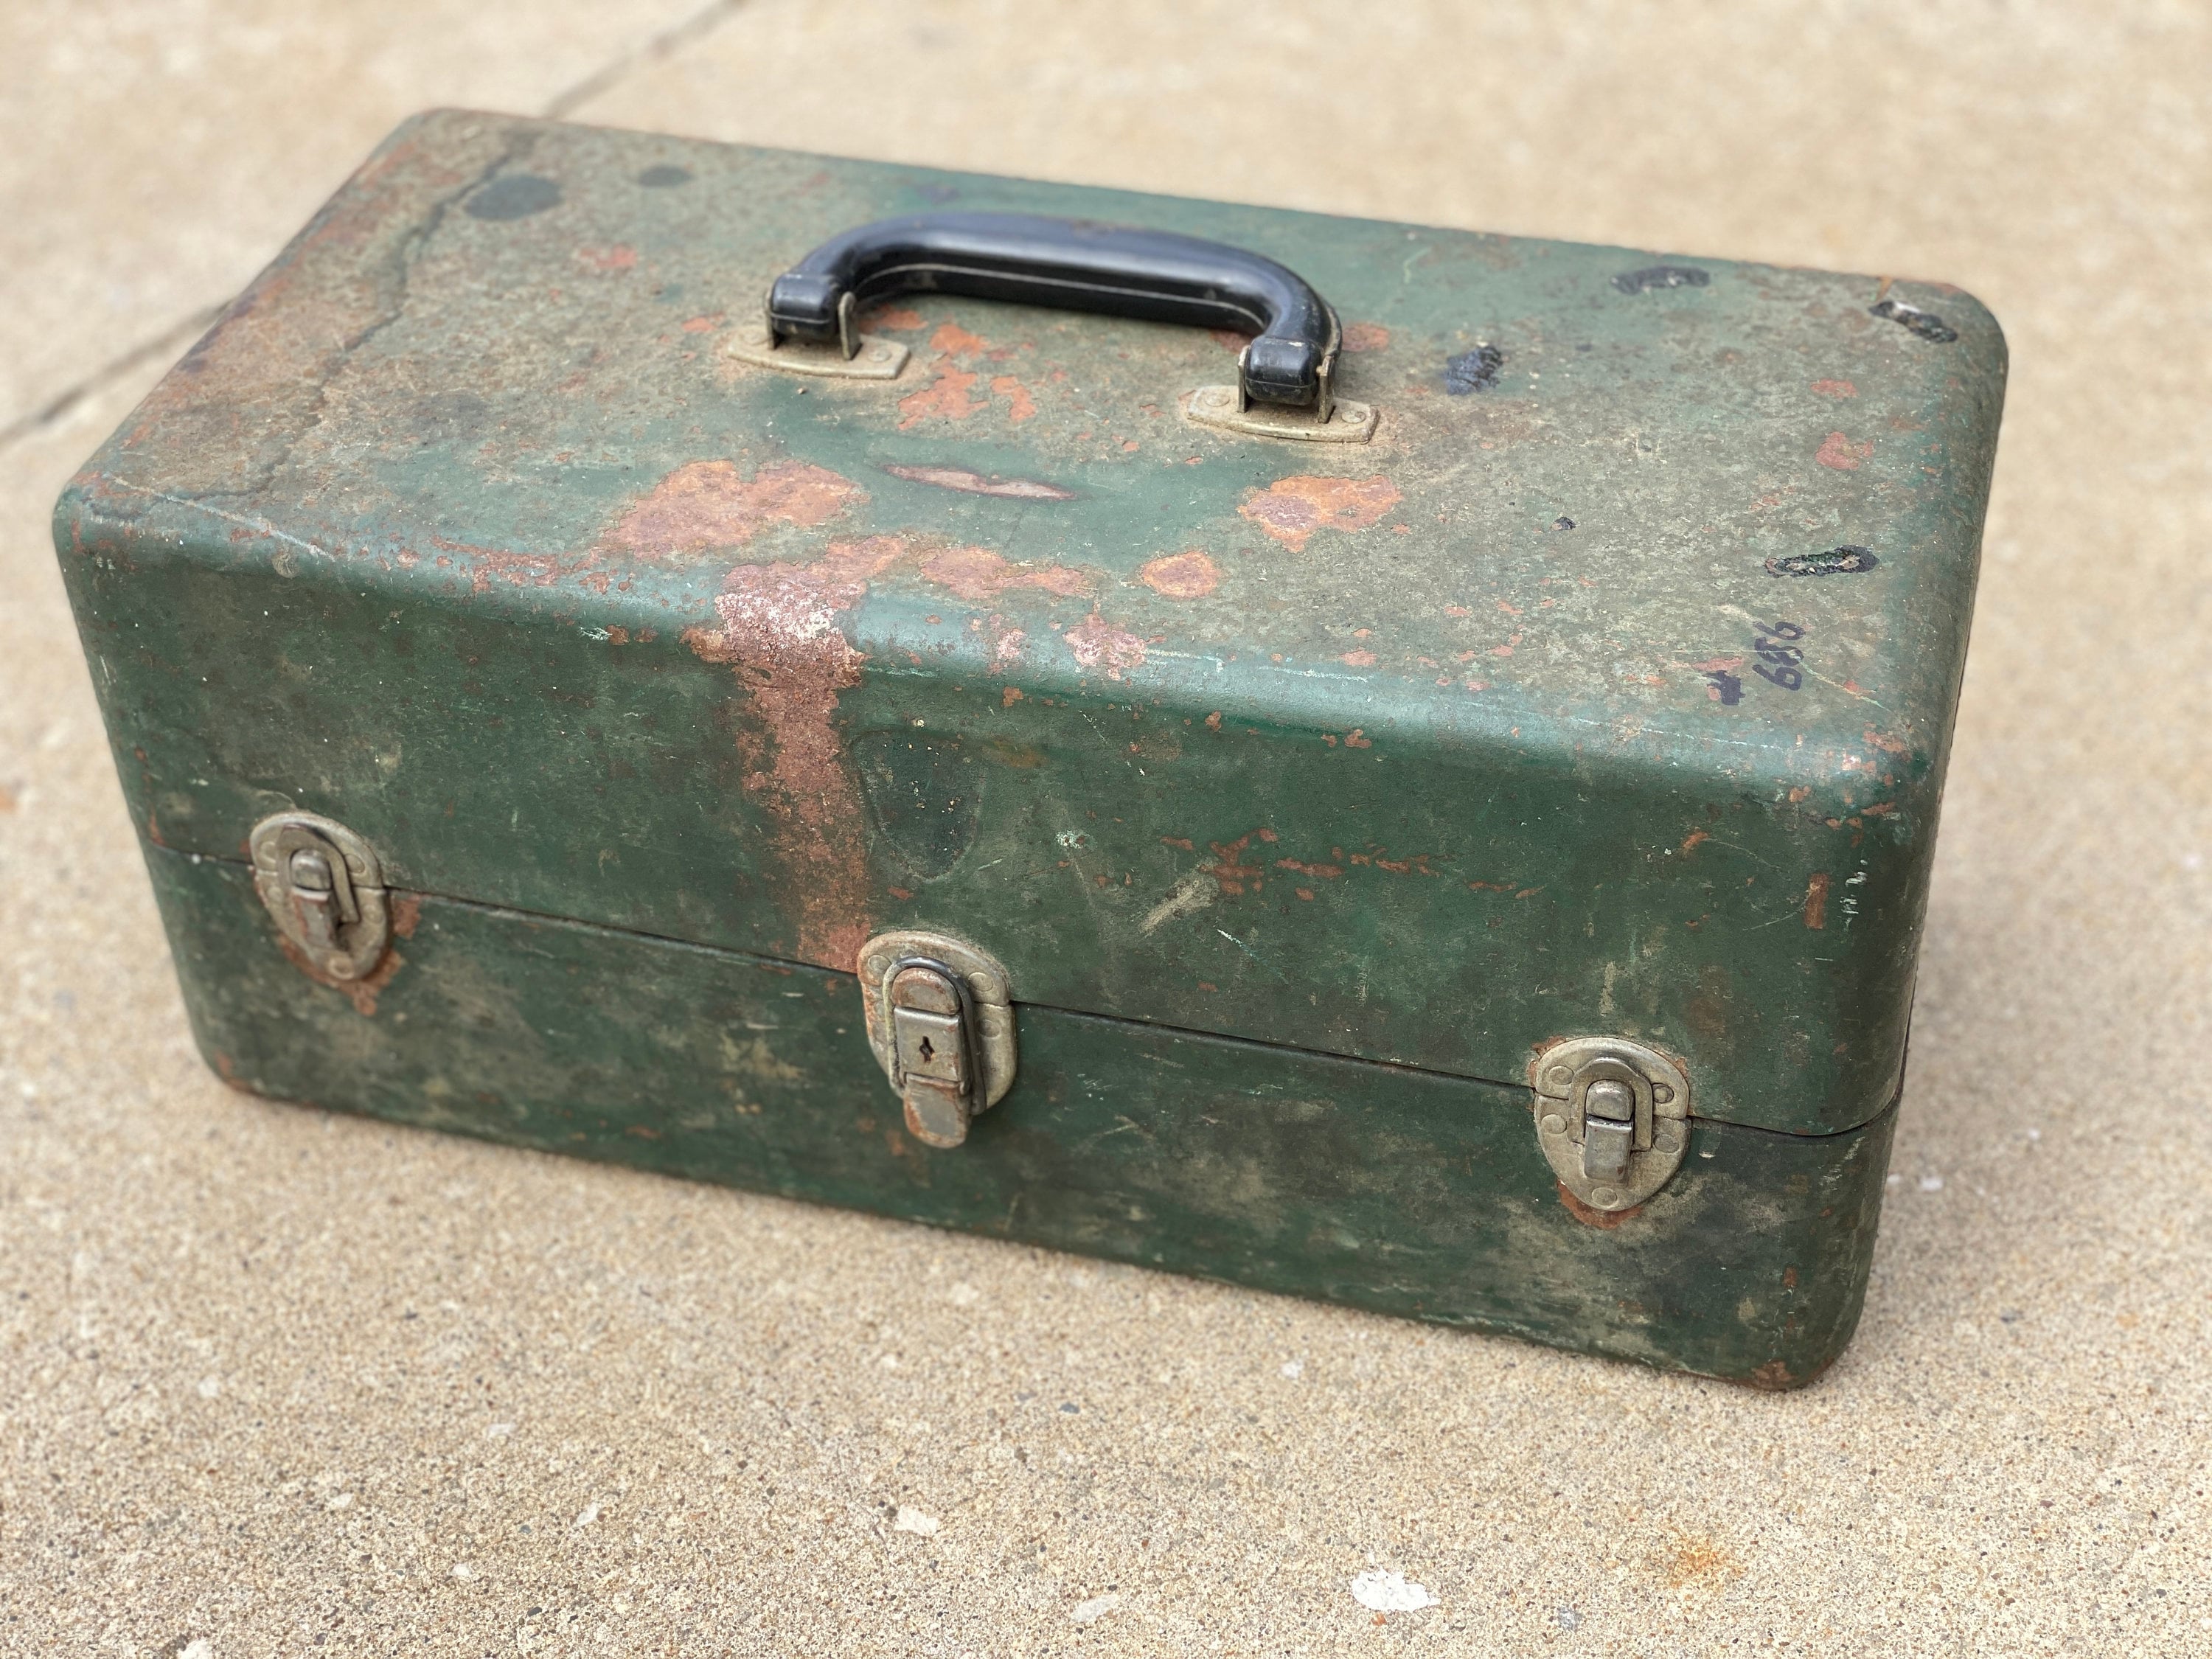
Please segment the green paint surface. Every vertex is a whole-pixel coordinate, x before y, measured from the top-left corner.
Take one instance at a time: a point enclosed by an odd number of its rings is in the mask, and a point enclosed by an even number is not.
[[[409,933],[371,1013],[296,972],[275,949],[249,875],[230,862],[156,851],[150,860],[201,1048],[227,1079],[257,1091],[469,1134],[1554,1343],[1779,1388],[1809,1381],[1841,1350],[1858,1318],[1895,1112],[1856,1130],[1819,1139],[1700,1121],[1683,1170],[1652,1201],[1607,1229],[1584,1224],[1564,1206],[1531,1127],[1525,1090],[1030,1006],[1020,1010],[1018,1081],[957,1151],[930,1151],[905,1134],[899,1105],[861,1041],[859,989],[850,975],[434,898],[404,902]]]

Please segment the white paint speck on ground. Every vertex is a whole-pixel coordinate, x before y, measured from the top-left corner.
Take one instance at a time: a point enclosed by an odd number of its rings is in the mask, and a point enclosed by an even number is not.
[[[925,1535],[933,1535],[939,1532],[941,1524],[938,1518],[910,1505],[900,1505],[894,1522],[896,1530]]]
[[[1284,1364],[1280,1369],[1280,1375],[1285,1378],[1297,1379],[1303,1375],[1304,1364],[1302,1360],[1293,1359]]]
[[[354,1494],[348,1492],[339,1492],[327,1500],[325,1507],[330,1510],[339,1510],[350,1507],[355,1500]]]
[[[957,1306],[972,1306],[981,1299],[981,1293],[971,1283],[963,1280],[955,1283],[948,1291],[948,1298]]]
[[[1358,1574],[1351,1582],[1351,1594],[1363,1607],[1379,1613],[1412,1612],[1439,1604],[1439,1599],[1418,1583],[1410,1582],[1395,1571],[1372,1570]]]
[[[516,1425],[512,1423],[495,1423],[489,1425],[486,1431],[488,1437],[502,1438],[511,1435],[514,1431]]]
[[[199,1395],[204,1399],[214,1399],[222,1393],[222,1384],[219,1379],[211,1376],[201,1380],[197,1386]]]
[[[1918,1182],[1919,1189],[1923,1192],[1933,1192],[1943,1190],[1944,1178],[1938,1175],[1928,1175],[1921,1176]]]
[[[1079,1625],[1088,1625],[1097,1621],[1117,1608],[1121,1603],[1121,1597],[1115,1594],[1107,1594],[1087,1599],[1077,1604],[1071,1614],[1073,1621]]]
[[[592,1501],[580,1512],[572,1524],[574,1528],[580,1529],[595,1522],[599,1516],[600,1507],[597,1501]]]
[[[472,1565],[467,1563],[457,1563],[452,1569],[451,1576],[455,1579],[465,1581],[473,1579],[476,1576],[476,1571]]]
[[[214,1659],[214,1650],[210,1641],[204,1638],[197,1638],[189,1642],[179,1653],[178,1659]]]

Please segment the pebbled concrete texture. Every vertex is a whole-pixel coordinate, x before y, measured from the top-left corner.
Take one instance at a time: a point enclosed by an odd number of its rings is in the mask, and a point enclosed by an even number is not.
[[[2200,6],[1534,6],[1115,5],[820,4],[268,8],[24,7],[9,12],[1,111],[1,573],[10,630],[0,662],[0,1653],[82,1654],[1449,1654],[2196,1655],[2212,1650],[2207,992],[2212,992],[2212,323],[2201,276],[2212,246],[2212,21]],[[1922,975],[1912,1071],[1868,1313],[1856,1346],[1814,1389],[1774,1397],[1143,1273],[264,1103],[224,1090],[193,1054],[45,535],[52,495],[187,337],[407,108],[452,99],[743,140],[1711,254],[1945,277],[1974,289],[2008,325],[2014,372]],[[1351,1586],[1396,1572],[1435,1604],[1377,1612]]]

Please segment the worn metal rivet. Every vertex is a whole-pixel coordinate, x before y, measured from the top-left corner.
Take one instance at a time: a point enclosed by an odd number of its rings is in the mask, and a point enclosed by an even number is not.
[[[1570,1068],[1563,1066],[1554,1066],[1548,1070],[1548,1080],[1556,1085],[1565,1085],[1571,1081],[1571,1073]]]
[[[1542,1118],[1540,1127],[1547,1134],[1563,1134],[1566,1129],[1566,1121],[1563,1115],[1557,1114],[1547,1114]]]
[[[1620,1202],[1620,1194],[1614,1188],[1608,1187],[1599,1187],[1593,1189],[1590,1200],[1596,1208],[1607,1209],[1616,1206]]]

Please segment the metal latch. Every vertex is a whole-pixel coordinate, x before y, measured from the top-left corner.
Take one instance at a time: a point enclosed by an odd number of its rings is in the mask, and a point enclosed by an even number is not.
[[[973,1117],[1000,1100],[1012,1084],[1016,1059],[1013,1014],[1006,971],[988,955],[947,934],[900,930],[878,936],[862,947],[858,962],[869,1042],[902,1099],[908,1129],[926,1145],[951,1148],[964,1142]]]
[[[389,915],[380,862],[367,842],[341,823],[310,812],[282,812],[254,825],[248,842],[258,894],[283,935],[315,973],[344,982],[368,976],[384,955],[390,941]]]
[[[1659,1190],[1679,1167],[1687,1150],[1690,1092],[1686,1074],[1677,1063],[1639,1042],[1620,1037],[1574,1038],[1553,1045],[1530,1063],[1540,1144],[1562,1185],[1580,1201],[1598,1211],[1619,1211],[1641,1204]]]

